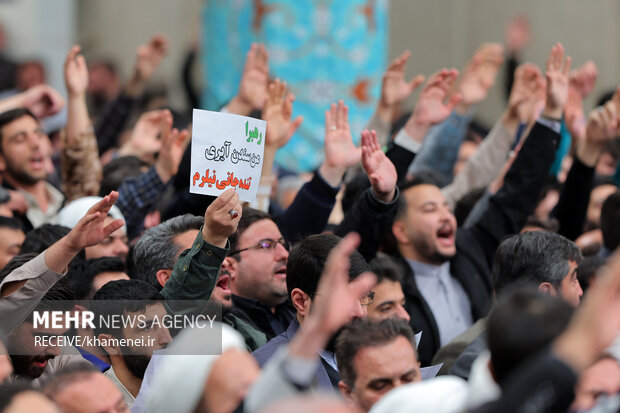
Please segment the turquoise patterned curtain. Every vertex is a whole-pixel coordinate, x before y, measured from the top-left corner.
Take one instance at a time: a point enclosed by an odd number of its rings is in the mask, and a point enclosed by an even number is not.
[[[359,142],[359,134],[372,114],[380,89],[381,79],[387,53],[388,19],[387,0],[209,0],[203,9],[203,67],[204,75],[203,108],[217,110],[235,94],[247,51],[253,41],[264,42],[269,52],[270,75],[285,80],[296,97],[293,115],[304,115],[304,123],[288,145],[279,152],[276,162],[285,167],[297,171],[309,171],[317,167],[323,158],[324,113],[332,102],[343,99],[350,109],[350,121],[355,141]]]

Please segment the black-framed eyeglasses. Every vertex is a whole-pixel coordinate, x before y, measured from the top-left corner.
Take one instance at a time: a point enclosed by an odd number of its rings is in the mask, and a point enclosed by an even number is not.
[[[228,253],[229,256],[231,256],[247,250],[255,249],[264,250],[275,249],[278,244],[282,245],[288,252],[290,248],[288,241],[283,238],[277,240],[269,239],[262,239],[256,244],[252,246],[245,248],[233,251]]]

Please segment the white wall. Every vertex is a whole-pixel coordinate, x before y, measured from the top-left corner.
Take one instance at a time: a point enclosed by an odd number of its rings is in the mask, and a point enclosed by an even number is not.
[[[64,86],[62,70],[65,54],[74,42],[75,28],[75,0],[5,0],[0,2],[0,21],[4,27],[7,35],[7,53],[17,59],[41,59],[46,65],[47,70],[48,82],[59,90],[64,90]]]
[[[391,19],[391,38],[390,57],[395,58],[403,49],[410,49],[413,57],[407,71],[410,76],[419,73],[429,74],[444,66],[462,69],[479,44],[486,42],[503,42],[505,24],[516,14],[528,15],[532,29],[533,40],[522,58],[537,64],[544,69],[544,63],[551,47],[556,41],[561,41],[573,59],[574,65],[579,65],[591,58],[599,67],[599,80],[594,91],[586,102],[586,108],[591,107],[602,92],[612,88],[620,83],[620,56],[618,52],[620,3],[613,0],[521,0],[517,1],[497,0],[392,0]],[[503,73],[487,99],[479,109],[479,116],[490,125],[499,115],[504,107]]]

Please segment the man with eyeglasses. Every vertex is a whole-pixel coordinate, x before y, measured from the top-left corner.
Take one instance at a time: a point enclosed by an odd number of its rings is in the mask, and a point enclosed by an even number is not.
[[[231,274],[230,288],[232,292],[233,307],[232,313],[266,335],[270,339],[285,331],[290,323],[294,319],[295,311],[288,301],[286,275],[289,246],[275,223],[267,213],[245,206],[236,233],[229,238],[230,250],[221,267]]]
[[[319,280],[330,252],[339,242],[340,238],[330,233],[310,236],[296,244],[292,250],[288,259],[285,284],[292,304],[296,312],[295,317],[286,330],[252,353],[261,366],[266,364],[282,345],[289,343],[297,331],[304,326],[304,322],[312,310],[312,303],[317,294]],[[319,353],[321,363],[315,374],[315,386],[322,390],[338,392],[338,384],[340,379],[335,354],[335,342],[341,330],[333,335],[323,350]],[[351,281],[360,275],[369,271],[369,267],[360,253],[356,249],[350,257],[349,277]],[[353,307],[349,315],[350,319],[359,319],[367,317],[367,306],[372,303],[374,295],[372,291],[360,298],[359,304]]]

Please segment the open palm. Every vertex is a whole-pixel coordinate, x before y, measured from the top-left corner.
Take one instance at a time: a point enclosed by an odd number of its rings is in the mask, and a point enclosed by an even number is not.
[[[354,165],[360,161],[361,153],[361,148],[356,147],[353,142],[348,119],[348,108],[343,101],[339,101],[338,105],[332,103],[330,111],[326,111],[325,122],[326,127],[325,134],[325,155],[327,163],[331,166],[346,167]]]

